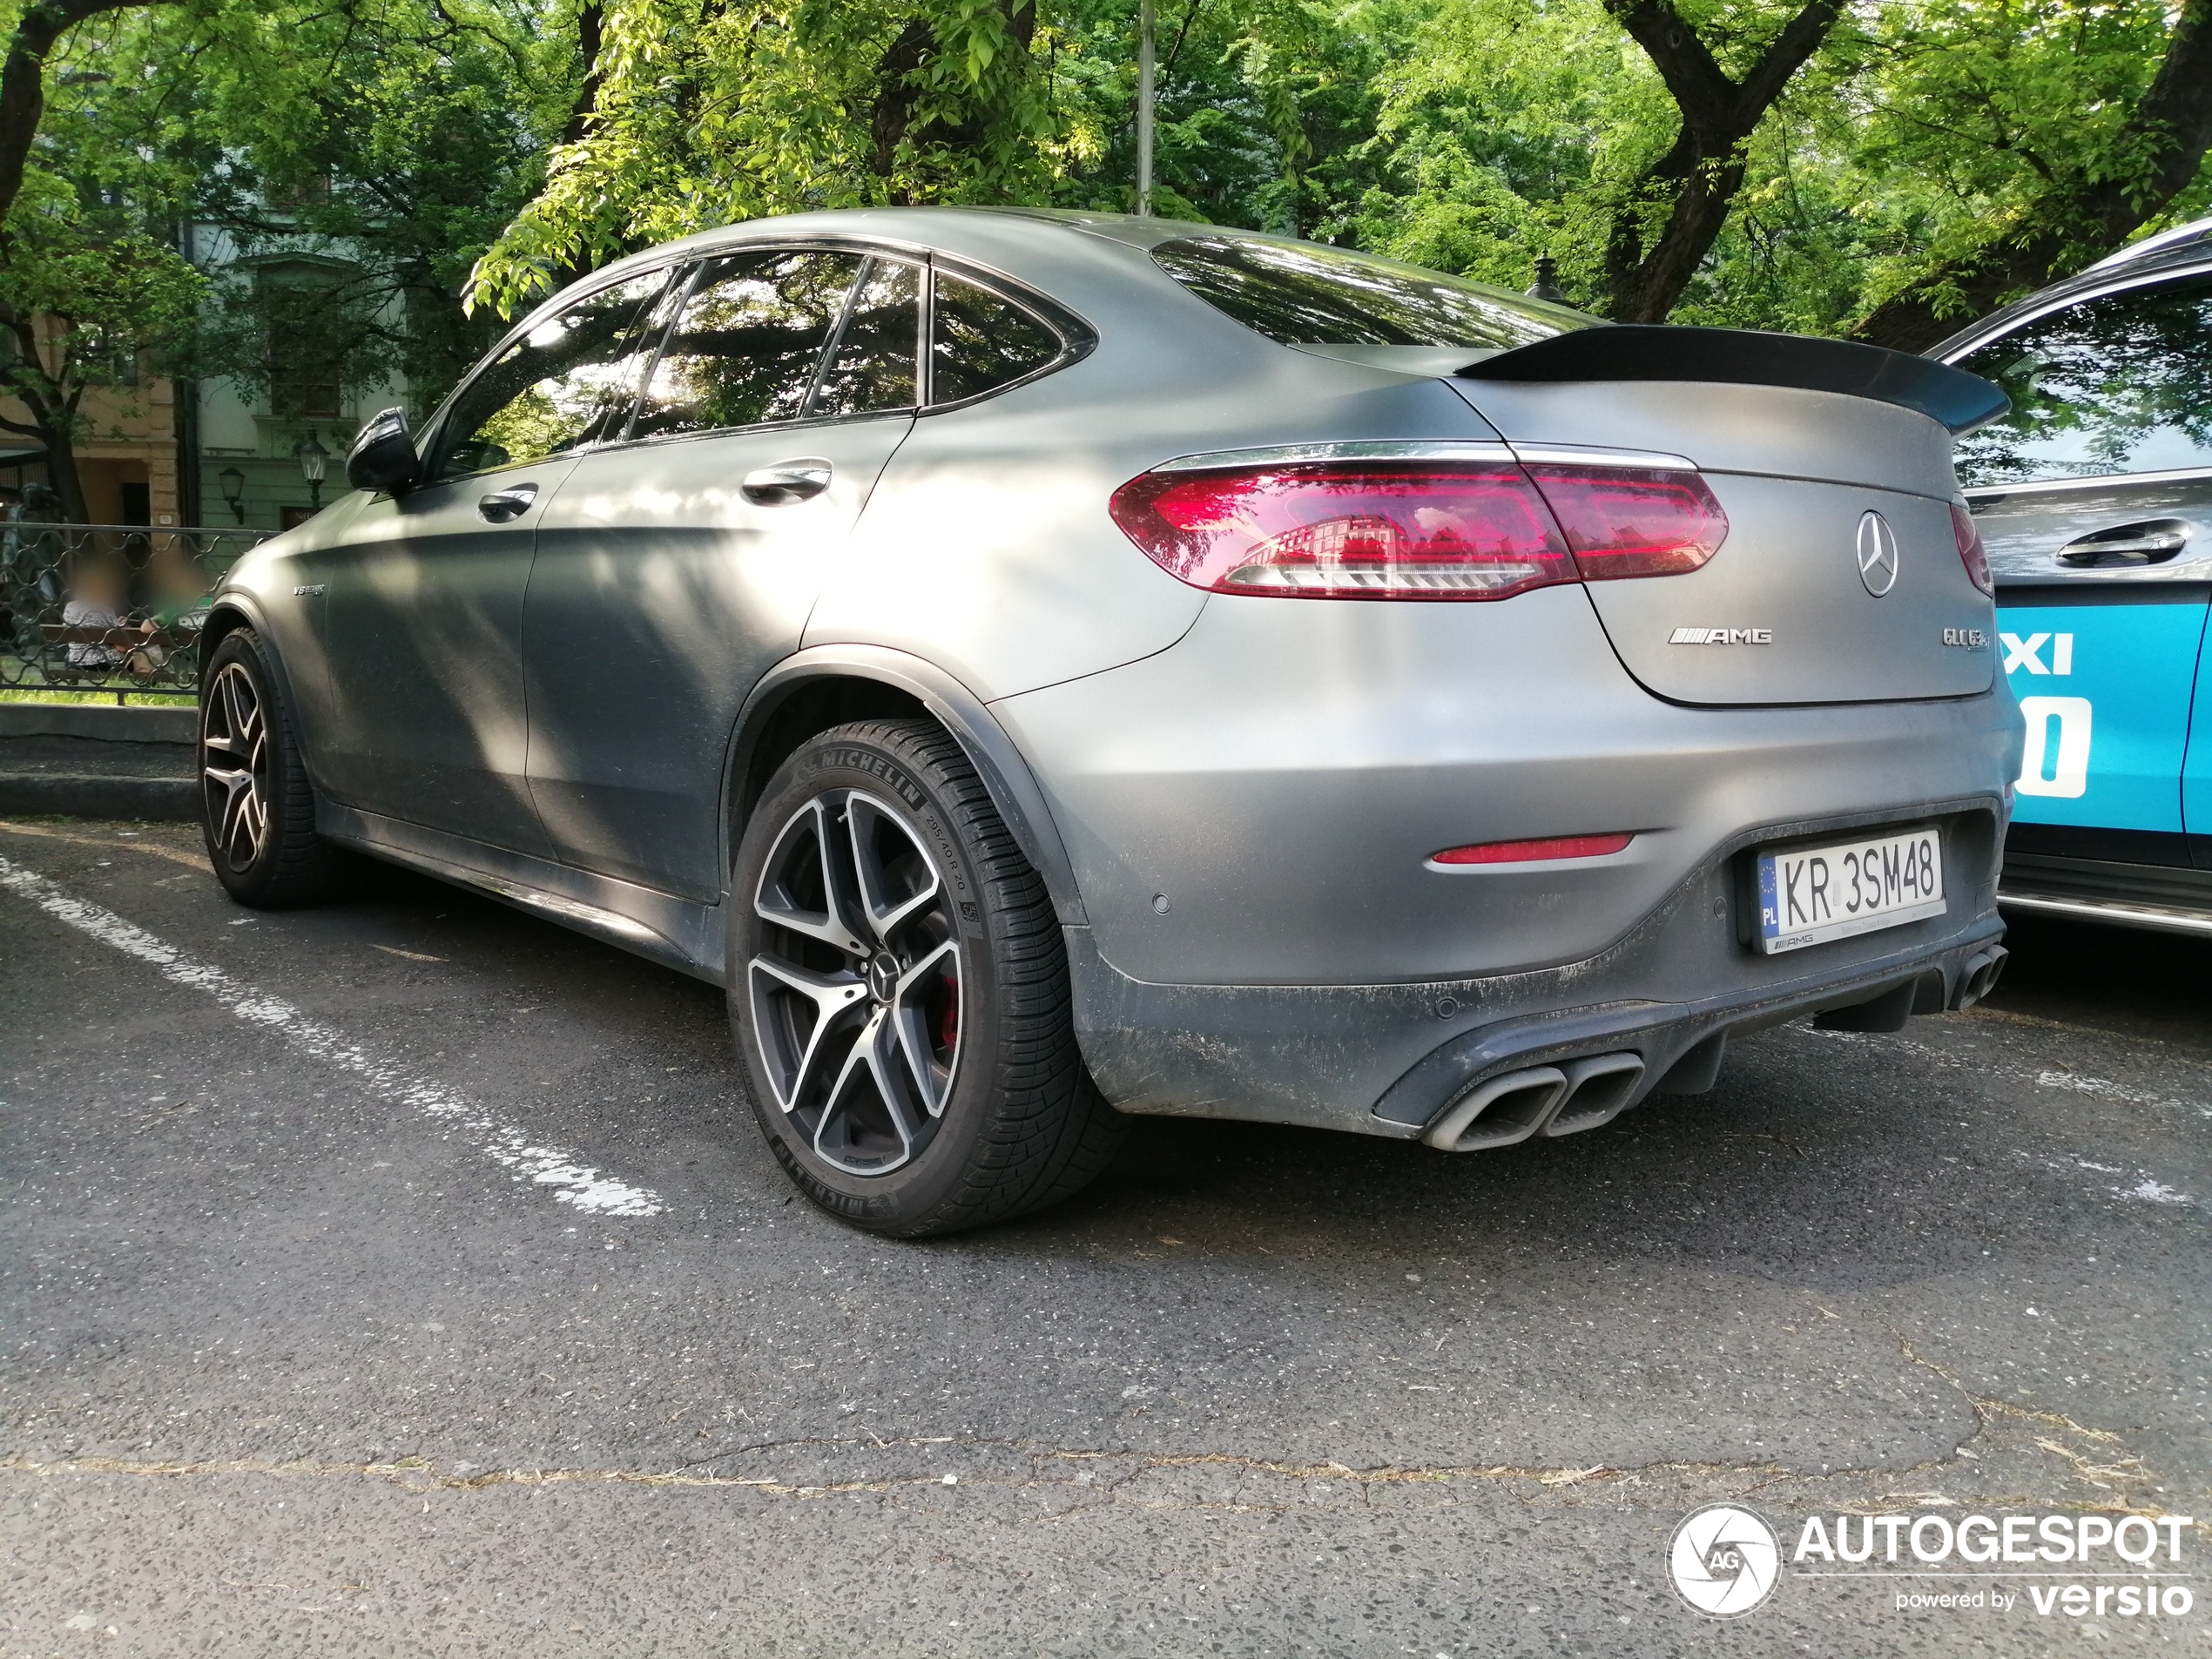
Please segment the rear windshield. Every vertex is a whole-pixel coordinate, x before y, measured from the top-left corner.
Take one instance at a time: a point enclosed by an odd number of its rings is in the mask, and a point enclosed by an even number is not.
[[[1270,339],[1291,345],[1423,346],[1507,350],[1602,322],[1570,308],[1389,260],[1320,245],[1264,241],[1225,236],[1201,236],[1167,241],[1152,249],[1153,258],[1170,276],[1219,310]]]

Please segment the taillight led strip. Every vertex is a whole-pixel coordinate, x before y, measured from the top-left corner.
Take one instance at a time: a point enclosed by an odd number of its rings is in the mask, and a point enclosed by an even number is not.
[[[1114,520],[1144,553],[1180,580],[1211,591],[1290,597],[1492,601],[1548,585],[1685,573],[1701,567],[1719,549],[1729,529],[1725,514],[1693,464],[1672,455],[1462,443],[1374,442],[1298,446],[1179,458],[1125,483],[1110,500]]]

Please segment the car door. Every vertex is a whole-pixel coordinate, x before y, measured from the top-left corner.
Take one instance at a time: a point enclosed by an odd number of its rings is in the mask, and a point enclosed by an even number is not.
[[[330,722],[317,754],[320,779],[329,796],[346,805],[512,850],[546,855],[550,850],[527,788],[522,615],[539,516],[584,448],[628,410],[628,395],[614,395],[643,311],[668,280],[666,270],[617,282],[583,296],[502,346],[468,381],[427,435],[425,482],[400,496],[374,497],[355,515],[344,541],[322,561]]]
[[[2049,857],[2167,867],[2188,865],[2188,823],[2183,785],[2212,580],[2212,277],[2202,273],[2094,294],[2028,320],[1953,360],[2004,387],[2013,401],[2009,415],[1960,441],[1957,467],[1998,578],[2000,660],[2027,720],[2027,745],[2008,850],[2008,884],[2023,861]]]
[[[911,428],[918,393],[923,265],[842,249],[782,247],[742,252],[703,263],[663,308],[671,319],[623,442],[583,457],[544,510],[525,613],[530,789],[558,858],[594,871],[709,903],[720,898],[720,796],[726,752],[743,701],[767,667],[796,649],[821,578],[821,557],[848,534],[884,464]]]

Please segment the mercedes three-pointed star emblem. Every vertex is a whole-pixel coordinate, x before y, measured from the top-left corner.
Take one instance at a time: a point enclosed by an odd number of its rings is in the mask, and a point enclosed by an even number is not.
[[[1890,523],[1879,512],[1870,509],[1864,513],[1858,523],[1856,538],[1856,557],[1860,579],[1869,594],[1877,598],[1885,596],[1893,586],[1898,575],[1899,552],[1896,536]]]

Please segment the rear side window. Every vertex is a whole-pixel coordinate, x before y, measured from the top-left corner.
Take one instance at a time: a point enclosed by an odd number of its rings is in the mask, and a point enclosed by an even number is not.
[[[631,435],[639,438],[665,436],[794,419],[804,414],[821,359],[865,260],[858,253],[804,250],[742,254],[707,264],[684,302],[640,397]]]
[[[1202,300],[1264,336],[1285,344],[1464,347],[1476,350],[1506,350],[1600,323],[1600,320],[1567,307],[1391,260],[1324,246],[1210,236],[1165,241],[1151,255],[1164,272]]]
[[[933,404],[950,403],[995,390],[1050,364],[1063,349],[1058,335],[1026,309],[974,283],[941,273],[937,275],[932,324],[930,395]]]
[[[1959,477],[1967,487],[2212,466],[2212,284],[2200,279],[2181,285],[2100,296],[2037,320],[1961,359],[1957,365],[1997,383],[2013,400],[2010,414],[1958,441],[1955,458]]]
[[[921,267],[901,261],[873,259],[853,297],[809,414],[837,415],[911,408],[918,402]]]

